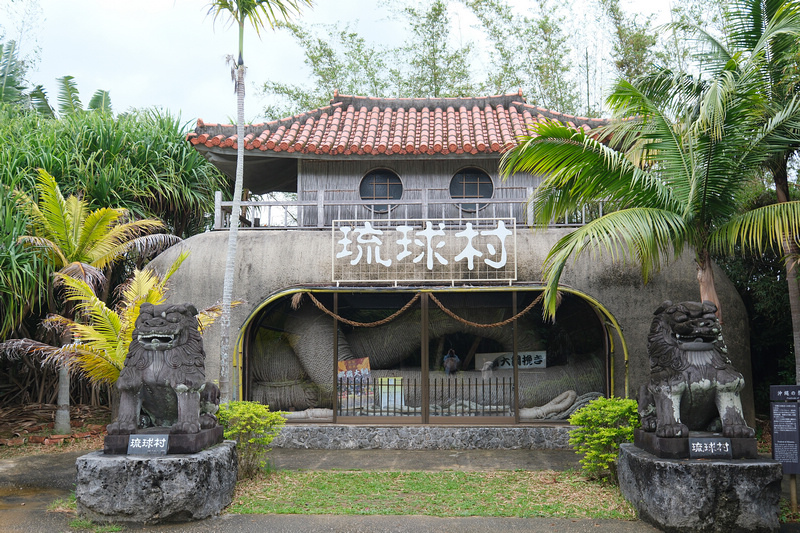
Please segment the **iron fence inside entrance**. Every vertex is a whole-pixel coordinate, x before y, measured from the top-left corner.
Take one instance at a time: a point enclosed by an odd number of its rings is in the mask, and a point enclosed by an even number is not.
[[[339,397],[337,415],[345,417],[358,416],[403,417],[423,415],[423,400],[427,392],[429,417],[508,417],[514,415],[514,391],[512,377],[483,378],[448,376],[438,376],[427,379],[427,391],[422,391],[425,381],[415,378],[386,377],[382,378],[339,378],[338,383]]]

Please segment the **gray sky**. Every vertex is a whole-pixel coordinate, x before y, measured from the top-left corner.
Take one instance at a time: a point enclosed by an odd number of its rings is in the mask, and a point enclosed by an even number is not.
[[[115,0],[39,0],[39,16],[25,25],[26,30],[20,35],[18,19],[23,17],[25,0],[5,0],[6,16],[0,15],[0,23],[5,31],[5,40],[15,39],[21,41],[23,53],[38,43],[40,59],[29,77],[32,84],[43,84],[52,103],[58,98],[57,77],[74,75],[84,106],[97,89],[109,90],[114,111],[156,106],[178,113],[186,123],[201,117],[206,122],[230,122],[236,117],[236,100],[225,57],[237,51],[237,30],[221,18],[214,24],[205,0],[138,0],[134,2]],[[251,27],[245,27],[245,62],[248,67],[245,115],[247,120],[258,120],[263,104],[253,84],[270,79],[301,84],[306,74],[302,52],[286,34],[267,29],[258,37]],[[359,22],[355,29],[374,42],[399,44],[401,27],[390,19],[390,11],[374,1],[342,0],[318,0],[312,10],[305,10],[301,20],[312,23]],[[459,16],[459,24],[468,39],[471,31],[467,16]],[[650,6],[667,5],[667,0],[643,0]]]

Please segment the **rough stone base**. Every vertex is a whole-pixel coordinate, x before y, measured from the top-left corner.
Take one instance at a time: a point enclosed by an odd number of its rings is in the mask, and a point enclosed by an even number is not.
[[[163,434],[169,434],[168,446],[167,454],[193,454],[223,441],[223,427],[219,425],[210,429],[204,429],[195,434],[170,434],[168,428],[149,428],[138,430],[134,435]],[[107,435],[104,439],[104,454],[127,454],[129,435]]]
[[[102,452],[94,452],[78,458],[76,462],[77,470],[76,501],[79,516],[94,522],[143,523],[177,522],[203,519],[220,513],[232,500],[237,478],[237,459],[235,441],[225,441],[220,444],[196,454],[152,457],[143,456],[107,455]]]
[[[690,457],[689,442],[689,437],[678,437],[664,438],[656,436],[654,432],[648,432],[637,428],[634,432],[634,445],[660,458],[679,459],[686,459]],[[756,438],[730,438],[732,451],[732,459],[758,459],[757,442]],[[691,432],[691,437],[712,437],[719,434],[705,432]]]
[[[705,460],[661,459],[630,444],[622,444],[620,448],[618,475],[622,494],[637,509],[640,519],[668,533],[706,533],[777,532],[779,528],[778,516],[782,474],[782,465],[778,462],[766,459],[750,460]]]
[[[318,424],[287,424],[271,443],[271,447],[310,449],[398,449],[417,450],[452,449],[572,449],[568,442],[570,426],[498,426],[494,427],[436,426],[423,425],[411,426],[373,426]]]

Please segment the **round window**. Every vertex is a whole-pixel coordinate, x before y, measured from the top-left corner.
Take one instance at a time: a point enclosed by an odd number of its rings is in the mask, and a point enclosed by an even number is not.
[[[359,188],[360,198],[365,201],[380,200],[400,200],[402,196],[403,188],[401,180],[394,172],[384,169],[376,169],[367,173],[362,180]],[[374,204],[370,206],[372,210],[378,213],[387,213],[390,205],[384,204]]]
[[[450,198],[457,199],[477,198],[488,199],[492,197],[494,188],[491,177],[484,171],[478,168],[472,167],[468,167],[456,173],[451,180],[450,185]],[[471,212],[484,208],[488,204],[464,203],[459,204],[460,209]]]

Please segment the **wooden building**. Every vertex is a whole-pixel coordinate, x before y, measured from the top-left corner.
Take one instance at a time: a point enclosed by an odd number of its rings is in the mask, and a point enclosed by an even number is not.
[[[293,417],[345,423],[370,421],[391,424],[498,424],[563,423],[570,413],[599,395],[630,395],[647,378],[646,336],[652,312],[664,299],[691,300],[698,298],[691,258],[679,258],[645,287],[636,269],[601,259],[583,260],[565,270],[561,304],[554,322],[544,321],[537,298],[541,294],[540,267],[547,252],[560,236],[602,212],[603,205],[590,206],[538,233],[526,226],[530,214],[528,200],[541,178],[520,173],[503,181],[498,174],[499,159],[531,125],[546,118],[589,130],[604,121],[560,114],[528,104],[521,94],[473,98],[431,99],[384,99],[336,95],[328,106],[274,122],[246,126],[244,180],[249,199],[243,203],[235,296],[247,302],[235,309],[233,321],[239,340],[233,371],[237,398],[266,402],[271,408],[294,412]],[[191,250],[190,260],[173,278],[171,298],[208,305],[220,300],[231,205],[217,196],[214,231],[193,237],[158,260],[165,266],[180,249]],[[198,123],[188,142],[229,176],[235,173],[237,139],[235,126]],[[738,368],[750,369],[744,308],[732,286],[718,273],[728,323],[740,327],[726,338]],[[218,336],[213,329],[205,336],[210,378],[219,370]]]

